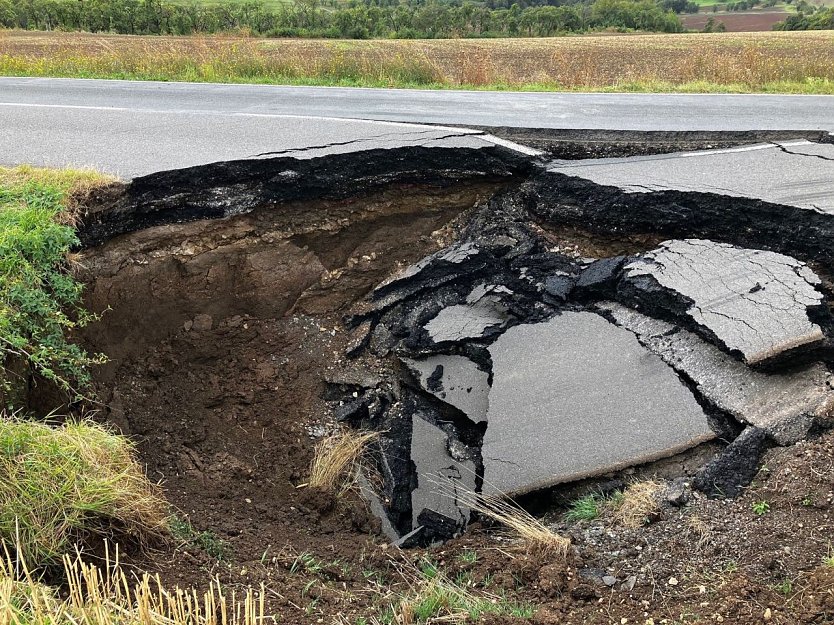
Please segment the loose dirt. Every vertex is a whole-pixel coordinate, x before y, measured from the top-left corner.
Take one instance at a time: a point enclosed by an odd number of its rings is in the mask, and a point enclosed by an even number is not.
[[[354,623],[393,622],[389,606],[411,592],[430,563],[464,589],[527,606],[522,617],[483,617],[486,623],[834,623],[834,479],[834,432],[824,433],[792,447],[770,450],[752,486],[736,500],[711,500],[695,495],[685,507],[668,506],[637,530],[621,527],[608,503],[597,520],[568,523],[558,495],[537,503],[557,529],[574,541],[567,561],[530,554],[496,528],[475,524],[461,537],[435,548],[399,550],[380,534],[380,525],[354,491],[338,499],[305,486],[315,442],[336,427],[325,379],[373,374],[379,362],[342,360],[350,336],[341,323],[342,315],[374,285],[395,270],[449,243],[463,214],[498,189],[498,185],[462,184],[441,190],[419,186],[391,188],[362,200],[324,202],[281,212],[265,210],[218,220],[167,225],[122,236],[83,254],[91,308],[113,307],[85,338],[91,347],[110,353],[113,361],[99,371],[98,394],[106,408],[97,415],[134,439],[151,478],[160,481],[180,520],[176,538],[153,553],[125,553],[131,567],[158,573],[166,584],[203,587],[215,576],[230,589],[263,585],[267,612],[277,623]],[[569,247],[578,255],[601,251],[577,229],[548,231],[551,242]],[[628,251],[652,241],[624,235],[604,251]],[[682,460],[680,472],[685,478],[693,469]],[[627,481],[634,477],[628,471],[614,478]]]

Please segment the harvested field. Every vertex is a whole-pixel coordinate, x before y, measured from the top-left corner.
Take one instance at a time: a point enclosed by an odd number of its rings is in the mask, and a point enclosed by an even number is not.
[[[789,13],[782,11],[771,11],[756,11],[725,13],[701,12],[697,14],[686,15],[682,16],[682,21],[686,29],[695,30],[702,30],[710,18],[714,19],[716,23],[724,23],[727,32],[757,32],[770,31],[775,24],[785,20]]]
[[[825,31],[712,34],[589,36],[548,39],[331,41],[327,40],[266,40],[226,37],[150,37],[9,31],[0,33],[0,74],[6,75],[289,84],[552,90],[834,93],[834,33]]]

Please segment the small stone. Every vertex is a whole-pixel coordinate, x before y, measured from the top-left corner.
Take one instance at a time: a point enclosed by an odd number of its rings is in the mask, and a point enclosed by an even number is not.
[[[675,507],[681,507],[688,503],[689,495],[686,482],[682,480],[675,480],[667,487],[663,493],[663,501]]]
[[[680,583],[679,582],[676,577],[671,577],[668,581],[668,585],[672,586],[676,586]]]
[[[199,331],[204,331],[211,330],[213,324],[213,320],[210,315],[201,313],[195,316],[193,320],[193,329]]]
[[[764,621],[770,621],[772,618],[772,612],[770,608],[766,608],[764,612],[763,617]]]
[[[602,580],[605,585],[609,587],[613,587],[617,582],[618,581],[616,577],[608,575],[602,577]]]

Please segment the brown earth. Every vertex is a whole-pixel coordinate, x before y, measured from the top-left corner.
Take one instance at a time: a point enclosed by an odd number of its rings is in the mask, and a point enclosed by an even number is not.
[[[713,13],[708,11],[682,16],[684,27],[690,30],[702,30],[711,16],[716,24],[723,23],[727,32],[760,32],[771,31],[774,25],[786,19],[789,13],[782,11],[758,11],[754,10],[746,12],[720,12]]]
[[[99,394],[107,408],[98,415],[133,437],[151,478],[162,482],[171,504],[194,527],[154,554],[128,554],[133,566],[158,572],[170,584],[205,586],[213,574],[233,588],[264,584],[268,614],[285,623],[383,623],[387,607],[411,591],[429,561],[468,591],[529,606],[532,617],[485,617],[484,623],[834,623],[834,562],[823,563],[834,554],[834,432],[789,448],[769,451],[754,485],[733,502],[696,498],[682,509],[666,507],[649,525],[634,531],[620,526],[607,508],[593,521],[566,523],[557,492],[536,503],[559,530],[572,538],[574,549],[568,561],[531,555],[494,528],[474,526],[464,536],[434,549],[399,551],[378,534],[379,524],[353,493],[340,500],[305,487],[315,441],[335,427],[323,380],[371,374],[381,363],[343,361],[341,355],[349,337],[339,321],[347,307],[388,274],[449,242],[458,217],[498,187],[486,184],[460,184],[450,189],[399,187],[360,200],[298,205],[220,220],[163,226],[123,236],[83,254],[90,306],[97,310],[112,306],[86,337],[90,346],[111,353],[112,363],[99,372]],[[570,232],[552,232],[553,245],[585,247],[590,243]],[[600,579],[607,575],[617,579],[611,588]],[[767,509],[758,515],[752,505],[763,502]],[[626,249],[640,242],[617,242]],[[693,468],[679,463],[684,475]]]

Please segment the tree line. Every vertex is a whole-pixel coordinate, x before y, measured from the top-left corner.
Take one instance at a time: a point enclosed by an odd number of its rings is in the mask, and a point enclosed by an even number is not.
[[[664,32],[680,32],[684,29],[673,9],[687,4],[687,0],[600,0],[581,2],[566,0],[537,0],[550,3],[542,6],[523,6],[516,2],[507,8],[465,3],[415,2],[400,4],[372,0],[322,6],[315,0],[300,0],[273,8],[258,0],[207,4],[192,1],[172,2],[168,0],[0,0],[0,27],[38,30],[65,30],[130,34],[160,34],[183,35],[247,31],[255,35],[342,38],[419,38],[549,36],[606,29]]]
[[[797,12],[788,16],[784,21],[779,23],[774,26],[774,30],[834,30],[834,7],[823,8],[814,6],[807,2],[801,1],[797,6]]]

